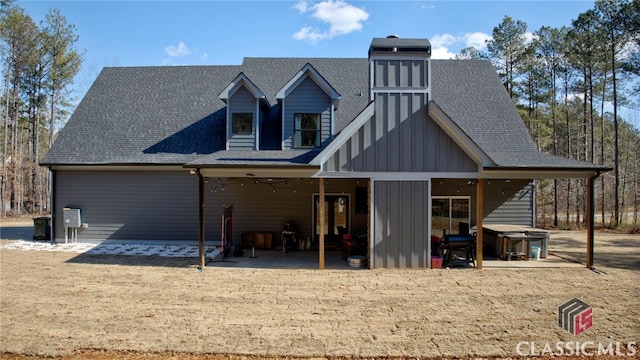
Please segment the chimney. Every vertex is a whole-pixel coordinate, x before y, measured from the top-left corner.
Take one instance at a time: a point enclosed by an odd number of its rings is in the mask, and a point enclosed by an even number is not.
[[[427,39],[404,39],[400,38],[396,35],[390,35],[385,38],[374,38],[370,46],[369,53],[369,58],[376,55],[390,55],[393,53],[404,54],[404,56],[413,56],[430,58],[431,54],[431,45]]]
[[[401,92],[406,93],[411,92],[425,94],[425,105],[428,101],[430,89],[430,67],[431,45],[427,39],[409,39],[401,38],[396,35],[390,35],[385,38],[373,38],[368,52],[369,58],[370,100],[375,100],[376,94],[385,94]]]

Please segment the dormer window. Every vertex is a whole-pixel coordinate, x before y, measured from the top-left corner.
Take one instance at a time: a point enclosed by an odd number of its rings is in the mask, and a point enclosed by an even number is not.
[[[240,73],[236,78],[229,83],[222,91],[218,97],[227,104],[226,113],[226,150],[256,150],[260,149],[260,132],[264,114],[269,112],[271,108],[265,96],[254,83],[250,81],[244,73]]]
[[[232,135],[253,134],[253,113],[232,113]]]
[[[296,148],[311,148],[320,147],[321,132],[320,121],[321,116],[317,113],[296,113],[294,116],[294,143]]]
[[[281,132],[282,136],[281,149],[286,150],[304,148],[319,148],[334,136],[335,111],[339,108],[340,95],[318,71],[307,63],[302,69],[291,78],[276,94],[281,110],[282,122]]]

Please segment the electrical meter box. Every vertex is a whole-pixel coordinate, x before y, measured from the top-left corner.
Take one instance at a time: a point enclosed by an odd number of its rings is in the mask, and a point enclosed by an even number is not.
[[[81,220],[80,209],[64,208],[63,211],[63,217],[64,225],[65,227],[78,228],[82,226]]]

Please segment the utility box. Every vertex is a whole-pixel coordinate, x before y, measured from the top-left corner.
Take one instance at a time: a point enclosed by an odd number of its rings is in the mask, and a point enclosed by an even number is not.
[[[65,208],[63,210],[63,217],[64,227],[74,228],[78,228],[82,226],[80,210],[81,209]]]

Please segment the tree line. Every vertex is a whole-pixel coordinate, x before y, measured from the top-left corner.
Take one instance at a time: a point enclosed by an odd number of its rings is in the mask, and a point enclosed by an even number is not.
[[[54,140],[56,129],[68,116],[71,111],[69,88],[82,63],[82,56],[75,48],[78,36],[74,25],[69,23],[58,9],[50,9],[41,23],[37,25],[26,12],[12,1],[2,0],[0,4],[0,32],[1,46],[0,50],[3,79],[3,92],[1,96],[0,113],[2,120],[0,158],[1,165],[0,178],[0,216],[26,214],[40,214],[49,212],[49,171],[37,165]]]
[[[640,127],[639,119],[624,119],[620,114],[620,108],[634,109],[636,114],[640,114],[640,0],[597,0],[592,9],[578,15],[569,26],[558,28],[544,26],[530,34],[525,22],[505,16],[500,24],[493,29],[492,39],[486,41],[486,51],[470,47],[462,50],[457,59],[490,59],[494,65],[540,151],[550,154],[604,165],[614,169],[601,175],[597,186],[596,212],[600,220],[607,226],[618,227],[629,214],[633,226],[637,228],[640,199],[640,131],[633,123]],[[537,181],[537,212],[542,226],[569,227],[579,226],[584,220],[586,201],[584,180],[555,180]]]
[[[633,123],[633,119],[625,119],[620,114],[621,108],[640,110],[640,0],[597,0],[592,9],[578,15],[569,26],[555,28],[544,26],[530,33],[526,23],[507,16],[493,29],[492,38],[486,42],[486,51],[468,47],[458,54],[457,59],[488,59],[493,63],[539,150],[546,153],[609,166],[614,170],[601,175],[598,181],[596,205],[599,218],[609,226],[616,227],[624,220],[625,214],[632,213],[636,228],[640,203],[640,131]],[[82,56],[75,47],[78,37],[76,30],[57,9],[51,9],[41,23],[37,24],[11,0],[0,0],[0,19],[1,61],[4,87],[0,99],[1,134],[0,215],[49,213],[49,170],[38,166],[38,162],[53,142],[57,128],[66,120],[71,111],[69,88],[82,63]],[[537,210],[542,226],[570,227],[581,224],[584,219],[586,200],[584,179],[537,180]]]

